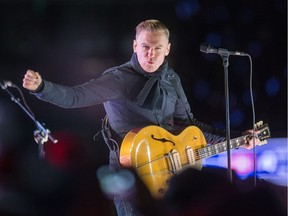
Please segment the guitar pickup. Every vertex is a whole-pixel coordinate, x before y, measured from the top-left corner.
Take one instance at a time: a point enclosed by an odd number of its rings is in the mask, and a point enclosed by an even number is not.
[[[188,161],[191,166],[195,165],[195,159],[194,155],[193,150],[190,146],[188,146],[185,148],[187,159]]]

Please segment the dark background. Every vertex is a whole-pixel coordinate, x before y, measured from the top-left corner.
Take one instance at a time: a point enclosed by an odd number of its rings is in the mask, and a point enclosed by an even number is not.
[[[199,51],[200,44],[206,42],[218,47],[246,52],[251,55],[253,66],[253,86],[256,120],[262,120],[268,123],[273,137],[286,137],[287,127],[287,5],[285,0],[232,0],[164,0],[153,1],[147,0],[100,0],[96,1],[88,0],[36,0],[32,1],[10,0],[0,0],[0,80],[10,80],[21,88],[28,103],[40,122],[44,122],[47,127],[54,133],[64,130],[70,130],[82,134],[90,139],[99,129],[101,121],[105,114],[102,106],[66,110],[38,100],[22,87],[22,80],[27,68],[39,71],[43,78],[61,84],[70,85],[79,84],[92,78],[100,76],[103,71],[109,67],[121,64],[129,60],[132,53],[132,44],[135,32],[135,26],[140,22],[146,19],[159,19],[170,29],[171,35],[172,50],[168,57],[170,64],[182,78],[183,84],[193,112],[197,119],[217,127],[225,128],[225,100],[223,63],[221,57],[216,54],[205,54]],[[248,57],[230,56],[229,61],[229,84],[231,128],[237,130],[244,130],[252,127],[252,111],[250,95],[250,63]],[[25,128],[32,138],[34,126],[32,122],[28,120]],[[5,90],[0,92],[3,107],[3,101],[11,101]],[[16,95],[20,97],[16,89],[11,89]],[[30,118],[23,112],[24,119]],[[22,112],[19,107],[16,112]]]
[[[14,102],[6,91],[0,89],[0,181],[1,192],[0,214],[20,212],[24,215],[34,207],[38,215],[95,215],[95,211],[101,215],[115,215],[114,205],[104,197],[95,173],[99,166],[108,162],[108,147],[93,141],[92,137],[99,130],[105,113],[102,105],[76,109],[63,109],[39,100],[22,87],[22,79],[28,68],[39,71],[43,78],[60,84],[75,85],[99,76],[107,68],[124,63],[131,57],[136,24],[147,19],[159,19],[170,29],[172,49],[168,58],[170,64],[180,76],[194,115],[199,120],[217,127],[225,128],[225,99],[223,62],[219,54],[206,54],[199,51],[200,44],[206,42],[218,47],[245,52],[251,56],[253,72],[252,79],[256,121],[262,120],[270,125],[272,138],[287,137],[287,0],[120,0],[0,0],[0,83],[8,79],[20,88],[29,106],[36,116],[59,142],[55,145],[48,141],[45,147],[45,160],[38,160],[38,146],[33,139],[33,134],[36,128],[29,116]],[[229,84],[231,129],[242,131],[252,127],[252,110],[250,94],[250,63],[248,57],[229,56]],[[276,141],[266,145],[271,150],[261,162],[267,164],[279,163],[270,178],[285,179],[287,167],[287,148],[278,148],[272,144]],[[276,193],[287,211],[287,190],[280,188]],[[7,89],[24,104],[20,94],[15,87]],[[248,159],[242,158],[239,167],[243,167]]]

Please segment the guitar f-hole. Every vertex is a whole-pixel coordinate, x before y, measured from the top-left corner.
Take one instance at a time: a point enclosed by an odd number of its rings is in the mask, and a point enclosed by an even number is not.
[[[151,138],[157,141],[164,142],[162,143],[169,142],[173,144],[174,147],[175,145],[176,144],[172,141],[164,138],[155,138],[153,134],[152,133]]]

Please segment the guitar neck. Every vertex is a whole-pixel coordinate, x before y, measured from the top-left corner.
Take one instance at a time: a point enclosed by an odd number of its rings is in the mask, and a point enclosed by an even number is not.
[[[227,142],[225,141],[220,143],[219,143],[204,147],[205,148],[199,148],[195,150],[197,160],[205,159],[206,158],[211,157],[220,153],[228,151],[227,150]],[[247,135],[240,137],[230,140],[230,149],[232,149],[237,148],[245,144],[246,142]]]

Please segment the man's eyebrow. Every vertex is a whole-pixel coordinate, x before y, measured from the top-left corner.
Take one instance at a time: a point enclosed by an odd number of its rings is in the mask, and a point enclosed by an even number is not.
[[[151,46],[147,44],[148,43],[143,42],[139,45],[141,45],[144,46],[142,45],[147,46]],[[164,47],[163,44],[157,44],[156,47],[162,47],[160,48]]]

